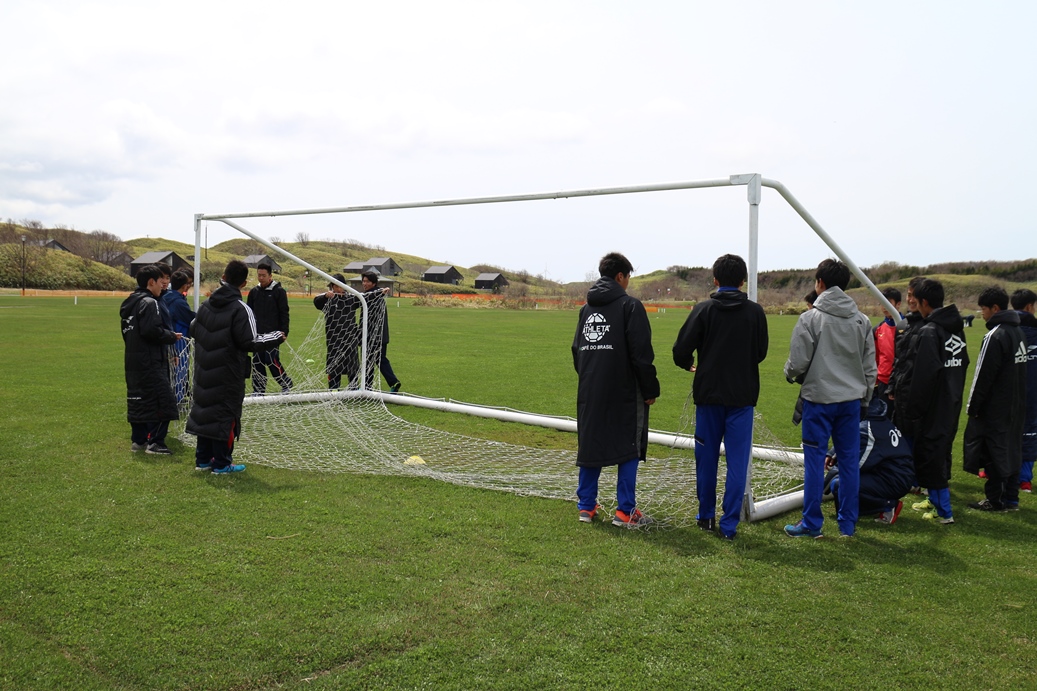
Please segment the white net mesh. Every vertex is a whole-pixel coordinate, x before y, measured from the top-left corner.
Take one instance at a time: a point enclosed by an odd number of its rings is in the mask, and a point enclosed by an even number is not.
[[[392,414],[380,398],[347,391],[358,388],[360,355],[359,299],[350,295],[334,295],[321,302],[322,314],[300,345],[282,344],[279,356],[284,375],[269,375],[264,396],[248,392],[242,420],[243,435],[235,447],[235,461],[281,468],[321,472],[342,472],[423,477],[465,486],[511,492],[516,494],[575,501],[576,451],[528,447],[451,433],[410,422]],[[637,491],[639,508],[665,527],[693,524],[697,508],[694,450],[652,445],[649,459],[639,467]],[[802,466],[795,449],[782,449],[757,415],[755,434],[757,446],[766,447],[771,460],[755,460],[751,469],[756,500],[796,489],[802,483]],[[369,294],[369,334],[366,386],[379,391],[382,382],[378,375],[385,296]],[[615,470],[604,469],[598,498],[608,511],[615,510]],[[688,402],[677,434],[687,440],[693,435],[694,409]],[[284,395],[270,380],[290,381],[290,395]],[[404,404],[415,399],[401,394],[392,399]],[[344,393],[329,394],[329,381]],[[181,440],[193,445],[193,436],[181,434]],[[718,477],[724,478],[723,463]]]

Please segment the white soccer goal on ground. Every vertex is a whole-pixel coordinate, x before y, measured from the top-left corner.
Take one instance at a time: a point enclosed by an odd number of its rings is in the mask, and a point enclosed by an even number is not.
[[[895,310],[862,271],[781,183],[750,173],[719,179],[531,194],[314,209],[195,215],[195,257],[201,257],[202,222],[218,221],[345,289],[360,317],[360,325],[352,325],[353,313],[326,309],[302,344],[282,347],[282,360],[295,380],[291,393],[247,398],[245,434],[235,454],[243,460],[271,466],[324,471],[423,476],[457,484],[560,499],[575,499],[575,453],[510,445],[443,432],[409,422],[391,414],[385,403],[410,405],[572,431],[577,427],[574,419],[478,405],[380,392],[377,371],[383,308],[325,272],[236,223],[236,219],[347,213],[531,201],[746,185],[749,205],[748,295],[757,298],[758,222],[762,186],[776,190],[832,251],[892,314]],[[674,451],[662,459],[652,455],[639,472],[639,505],[666,525],[688,525],[695,519],[694,439],[688,428],[694,418],[686,409],[680,432],[651,432],[650,442]],[[757,417],[751,466],[746,489],[745,519],[760,520],[802,506],[802,456],[798,449],[782,448]],[[343,377],[339,390],[329,390],[327,376],[335,361]],[[358,353],[363,377],[341,359],[343,352]],[[200,265],[195,262],[195,309],[199,305]],[[332,332],[349,333],[332,345]]]

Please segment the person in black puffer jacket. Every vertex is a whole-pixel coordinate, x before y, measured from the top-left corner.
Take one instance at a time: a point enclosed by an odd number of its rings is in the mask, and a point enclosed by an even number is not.
[[[910,348],[904,354],[904,359],[911,362],[910,376],[899,379],[895,392],[896,406],[894,417],[897,426],[909,439],[912,445],[916,478],[919,485],[928,489],[929,502],[935,511],[923,514],[946,525],[954,522],[950,500],[949,483],[951,472],[953,442],[957,433],[967,369],[969,361],[961,314],[954,304],[944,306],[944,287],[936,279],[926,279],[913,287],[913,298],[922,321],[912,329]]]
[[[197,436],[196,469],[203,470],[209,469],[218,474],[243,471],[246,466],[232,464],[233,443],[241,433],[241,415],[246,381],[250,372],[250,351],[264,351],[276,347],[286,339],[283,331],[257,334],[253,312],[242,300],[241,290],[247,282],[248,267],[240,260],[232,260],[226,267],[221,285],[200,308],[189,330],[195,344],[195,365],[192,404],[186,427],[187,432]]]
[[[144,451],[154,454],[170,454],[165,442],[169,421],[178,418],[177,404],[170,381],[170,372],[166,346],[175,343],[182,335],[165,328],[158,299],[163,287],[160,270],[152,264],[141,268],[135,276],[139,287],[121,304],[120,313],[125,350],[124,362],[127,391],[128,419],[131,425],[131,451]]]
[[[987,329],[976,364],[967,406],[968,419],[964,436],[964,471],[976,474],[982,469],[986,469],[985,499],[967,506],[983,511],[1001,511],[1018,507],[1019,481],[1026,399],[1027,349],[1018,313],[1008,309],[1009,297],[1002,287],[993,286],[981,292],[978,301]]]
[[[1020,472],[1020,491],[1028,493],[1032,492],[1033,467],[1037,456],[1037,317],[1035,317],[1035,305],[1037,305],[1037,294],[1028,289],[1021,289],[1014,292],[1011,297],[1011,306],[1018,312],[1020,319],[1020,327],[1026,339],[1027,347],[1027,378],[1025,416],[1022,446],[1022,464]]]

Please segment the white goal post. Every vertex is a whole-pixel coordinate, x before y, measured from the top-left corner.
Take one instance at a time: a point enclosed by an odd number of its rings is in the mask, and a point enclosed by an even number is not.
[[[202,221],[221,222],[269,249],[354,294],[360,296],[353,288],[284,249],[254,234],[234,221],[238,219],[385,211],[392,210],[519,202],[735,186],[746,185],[749,208],[748,294],[751,301],[757,298],[759,208],[763,186],[776,190],[836,256],[847,265],[860,282],[893,315],[896,310],[873,283],[783,184],[754,173],[714,179],[605,188],[582,189],[543,193],[482,197],[324,208],[213,214],[198,213],[194,217],[195,257],[202,257]],[[577,428],[574,420],[470,404],[399,395],[388,396],[379,391],[367,389],[361,376],[358,390],[293,393],[275,397],[282,403],[363,398],[424,407],[571,431]],[[802,506],[802,491],[754,502],[751,466],[746,489],[745,518],[756,521]],[[686,435],[653,432],[650,442],[674,448],[694,448],[694,439]],[[372,355],[368,352],[368,305],[361,299],[362,320],[360,361],[366,372]],[[200,301],[200,263],[196,261],[194,268],[194,308],[198,309]],[[753,446],[753,458],[767,459],[770,449]],[[249,404],[271,403],[273,398],[246,398]]]

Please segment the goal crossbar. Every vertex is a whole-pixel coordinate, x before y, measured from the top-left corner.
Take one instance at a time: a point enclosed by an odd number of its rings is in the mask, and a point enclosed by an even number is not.
[[[199,213],[194,215],[195,257],[201,257],[202,221],[214,221],[224,223],[276,253],[358,296],[359,292],[285,249],[254,234],[231,219],[334,214],[535,201],[734,186],[746,186],[749,208],[748,297],[755,302],[757,298],[758,253],[758,216],[762,187],[774,189],[847,267],[890,314],[897,314],[896,310],[878,288],[783,183],[754,174],[734,174],[724,178],[603,188],[594,188],[527,194],[461,198],[336,207],[213,214]],[[290,395],[322,400],[353,397],[376,397],[388,402],[420,406],[541,426],[575,430],[575,423],[562,418],[410,396],[399,397],[362,389],[354,392],[348,391]],[[759,520],[802,506],[802,491],[757,502],[753,500],[750,470],[745,493],[744,511],[748,520]],[[362,326],[361,361],[367,366],[369,356],[367,338],[368,308],[366,301],[361,298]],[[649,441],[677,448],[682,444],[675,433],[653,433],[658,437]],[[200,263],[195,261],[195,310],[200,302]],[[264,398],[245,399],[251,403],[262,403]],[[754,457],[763,458],[755,453],[765,451],[753,446]]]

